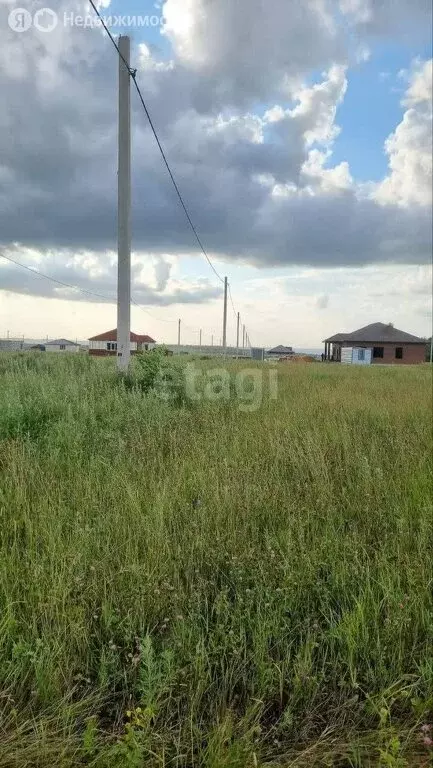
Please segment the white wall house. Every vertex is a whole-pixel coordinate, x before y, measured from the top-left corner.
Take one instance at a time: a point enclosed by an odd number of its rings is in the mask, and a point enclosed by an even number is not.
[[[117,352],[117,341],[111,341],[89,340],[89,352],[94,351],[108,352],[112,353]],[[130,352],[137,352],[138,343],[134,341],[130,341]]]
[[[57,340],[46,342],[44,344],[45,350],[46,352],[65,353],[78,353],[80,350],[80,346],[75,342],[70,341],[66,339],[57,339]]]
[[[343,347],[341,350],[341,363],[349,364],[364,365],[370,365],[372,361],[372,348],[352,347]]]
[[[89,354],[97,356],[110,356],[117,355],[117,329],[100,334],[89,339]],[[130,332],[130,350],[132,354],[139,352],[149,351],[155,347],[156,343],[154,339],[147,335],[141,335]]]

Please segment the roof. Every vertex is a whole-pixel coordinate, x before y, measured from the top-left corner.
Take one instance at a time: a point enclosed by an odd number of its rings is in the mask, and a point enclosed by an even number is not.
[[[341,342],[348,338],[351,334],[349,333],[339,333],[325,340],[327,342]]]
[[[89,341],[107,341],[117,342],[117,329],[112,329],[114,330],[108,331],[90,338],[89,337]],[[138,343],[156,343],[154,339],[147,335],[140,335],[130,331],[130,341]]]
[[[268,349],[268,354],[274,353],[277,354],[293,354],[293,350],[292,347],[290,347],[282,345],[279,345],[274,348],[269,350]]]
[[[45,342],[42,344],[45,346],[56,345],[73,346],[77,346],[79,345],[75,342],[65,339],[58,339],[53,341]]]
[[[421,338],[395,328],[392,324],[386,324],[378,322],[369,325],[350,333],[340,333],[328,338],[323,341],[328,342],[335,342],[390,343],[413,344],[425,344],[425,340]]]

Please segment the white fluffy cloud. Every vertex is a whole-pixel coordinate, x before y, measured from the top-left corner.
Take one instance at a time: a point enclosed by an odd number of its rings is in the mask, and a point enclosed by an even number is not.
[[[424,263],[430,259],[431,231],[427,192],[431,167],[428,163],[428,66],[420,63],[411,76],[405,100],[406,114],[387,144],[391,172],[372,196],[355,183],[348,162],[333,164],[332,148],[339,131],[338,109],[350,84],[349,41],[333,0],[275,1],[249,0],[165,0],[165,33],[174,46],[171,60],[161,59],[143,42],[133,52],[142,89],[200,235],[214,258],[262,267],[277,265],[360,266],[375,262]],[[4,107],[0,112],[0,142],[5,148],[0,167],[0,247],[26,261],[30,249],[38,254],[39,269],[86,288],[102,292],[114,284],[109,257],[116,239],[116,117],[117,62],[114,51],[100,30],[59,27],[49,35],[34,31],[21,35],[11,32],[4,16],[0,18],[0,82]],[[197,254],[194,241],[166,175],[140,106],[133,98],[134,155],[133,172],[133,243],[140,260],[148,259],[154,268],[134,272],[140,300],[152,303],[213,301],[209,286],[198,281],[189,292],[175,282],[166,254]],[[55,296],[49,284],[3,266],[0,275],[6,290]],[[383,5],[347,1],[343,12],[359,25],[373,22]],[[60,0],[58,11],[83,12],[85,4],[77,0]],[[86,259],[71,259],[71,253],[86,254]],[[323,287],[315,296],[329,295]],[[366,35],[359,50],[369,42]]]
[[[378,186],[375,197],[382,202],[407,206],[414,204],[429,206],[432,200],[432,68],[433,60],[416,64],[409,78],[409,84],[402,104],[407,107],[401,122],[387,140],[385,146],[389,159],[390,172],[386,179]]]
[[[345,57],[345,47],[333,11],[333,4],[327,0],[274,0],[270,3],[254,0],[166,0],[163,7],[165,23],[164,30],[174,47],[177,56],[183,65],[208,77],[216,90],[223,94],[228,102],[240,103],[252,96],[256,98],[267,97],[298,82],[306,72],[326,66]]]
[[[346,67],[342,65],[333,65],[328,72],[322,73],[322,80],[310,86],[305,84],[293,90],[292,98],[296,105],[292,108],[285,109],[280,105],[276,105],[265,112],[264,121],[274,128],[279,124],[278,129],[279,134],[283,135],[284,130],[295,126],[297,131],[302,137],[304,145],[308,147],[316,143],[328,146],[338,135],[340,130],[335,121],[338,107],[343,101],[347,88]]]
[[[431,0],[339,0],[339,5],[342,12],[357,26],[360,33],[375,35],[399,34],[407,38],[413,36],[429,36],[429,22],[431,27],[431,17],[432,11]]]

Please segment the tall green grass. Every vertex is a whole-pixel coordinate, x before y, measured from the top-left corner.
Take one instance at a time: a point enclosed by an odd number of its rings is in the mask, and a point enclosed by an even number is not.
[[[42,355],[0,356],[0,719],[0,768],[92,765],[96,768],[175,766],[179,768],[248,768],[255,766],[386,766],[394,768],[428,765],[433,703],[433,523],[431,499],[431,375],[428,367],[385,369],[316,365],[280,366],[278,400],[265,396],[257,412],[243,412],[234,396],[229,402],[171,403],[141,384],[138,364],[127,381],[118,379],[112,361]],[[229,363],[233,375],[241,364]]]

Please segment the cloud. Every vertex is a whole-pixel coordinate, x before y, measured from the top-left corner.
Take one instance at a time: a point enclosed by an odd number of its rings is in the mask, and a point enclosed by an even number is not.
[[[301,3],[285,0],[273,0],[272,5],[259,0],[176,0],[166,0],[163,7],[164,31],[171,42],[179,61],[192,72],[198,72],[208,80],[212,91],[218,91],[228,103],[243,104],[247,98],[267,98],[296,82],[308,71],[329,66],[335,61],[345,59],[345,46],[328,0],[305,0]]]
[[[164,291],[167,287],[168,282],[170,277],[171,269],[171,264],[162,257],[155,257],[154,269],[156,281],[156,288],[157,292]]]
[[[316,303],[316,307],[321,310],[324,310],[328,308],[329,304],[329,296],[327,295],[322,295],[317,298]]]
[[[432,267],[388,265],[376,265],[363,268],[309,269],[291,269],[289,277],[284,280],[271,277],[247,281],[243,298],[246,307],[248,299],[256,317],[260,317],[260,323],[252,321],[251,331],[258,343],[278,343],[278,338],[293,346],[319,347],[322,339],[341,331],[351,331],[375,321],[392,322],[398,327],[420,336],[427,336],[431,318],[431,292],[426,291],[432,280]]]
[[[282,107],[277,105],[265,113],[265,120],[271,125],[279,124],[279,132],[281,136],[281,125],[290,130],[291,125],[302,136],[304,144],[308,147],[316,143],[328,146],[338,135],[340,130],[335,121],[338,106],[342,103],[347,89],[346,67],[341,65],[333,65],[328,72],[323,73],[322,80],[310,86],[304,85],[293,91],[293,98],[296,103],[295,107],[284,111]]]
[[[401,122],[386,141],[385,148],[389,159],[390,173],[377,188],[376,196],[379,201],[407,206],[414,204],[426,206],[431,205],[432,197],[432,68],[433,60],[417,62],[409,78],[409,84],[402,102],[403,105],[408,107]]]
[[[430,0],[384,0],[340,0],[340,10],[356,25],[359,35],[380,36],[396,35],[405,38],[428,38],[431,27],[431,21],[432,9]]]
[[[351,82],[344,25],[339,24],[335,3],[317,0],[295,3],[279,0],[270,5],[257,1],[166,0],[163,7],[166,35],[174,47],[171,60],[159,59],[143,42],[132,57],[139,60],[138,78],[197,230],[212,257],[261,267],[300,264],[324,267],[384,262],[427,263],[431,253],[431,224],[426,192],[431,169],[426,158],[428,112],[424,66],[420,62],[408,86],[403,120],[387,143],[391,174],[371,193],[355,183],[347,161],[333,165],[332,148],[339,131],[338,109]],[[18,252],[36,252],[40,269],[100,292],[114,289],[111,255],[116,246],[117,166],[117,58],[100,30],[58,26],[49,36],[34,30],[22,36],[11,31],[1,16],[0,86],[7,109],[0,112],[0,140],[5,149],[0,167],[0,245],[7,252],[19,243]],[[175,284],[167,254],[198,256],[194,238],[168,178],[139,102],[133,93],[133,250],[147,269],[134,273],[141,299],[154,303],[211,299],[211,286],[198,283],[191,292]],[[2,288],[53,296],[58,289],[41,288],[43,281],[2,265],[0,275]],[[84,5],[76,0],[59,2],[59,14],[83,11]],[[372,17],[356,24],[372,25],[379,6],[369,5]],[[355,6],[346,5],[343,12],[353,18]]]
[[[90,252],[49,251],[42,253],[36,249],[15,247],[8,249],[0,249],[0,285],[2,290],[22,294],[28,294],[46,298],[54,298],[72,301],[103,303],[116,303],[117,267],[117,255],[112,252],[101,254]],[[148,258],[136,253],[131,267],[132,287],[132,298],[138,304],[168,306],[178,304],[202,304],[222,296],[222,289],[213,285],[206,279],[183,280],[178,278],[170,278],[171,264],[159,256],[154,256],[154,272],[157,286],[152,286],[147,265]],[[7,260],[8,257],[28,267],[32,272],[18,267]],[[42,274],[50,276],[53,280],[47,280]],[[6,256],[6,260],[1,258],[2,253]]]

